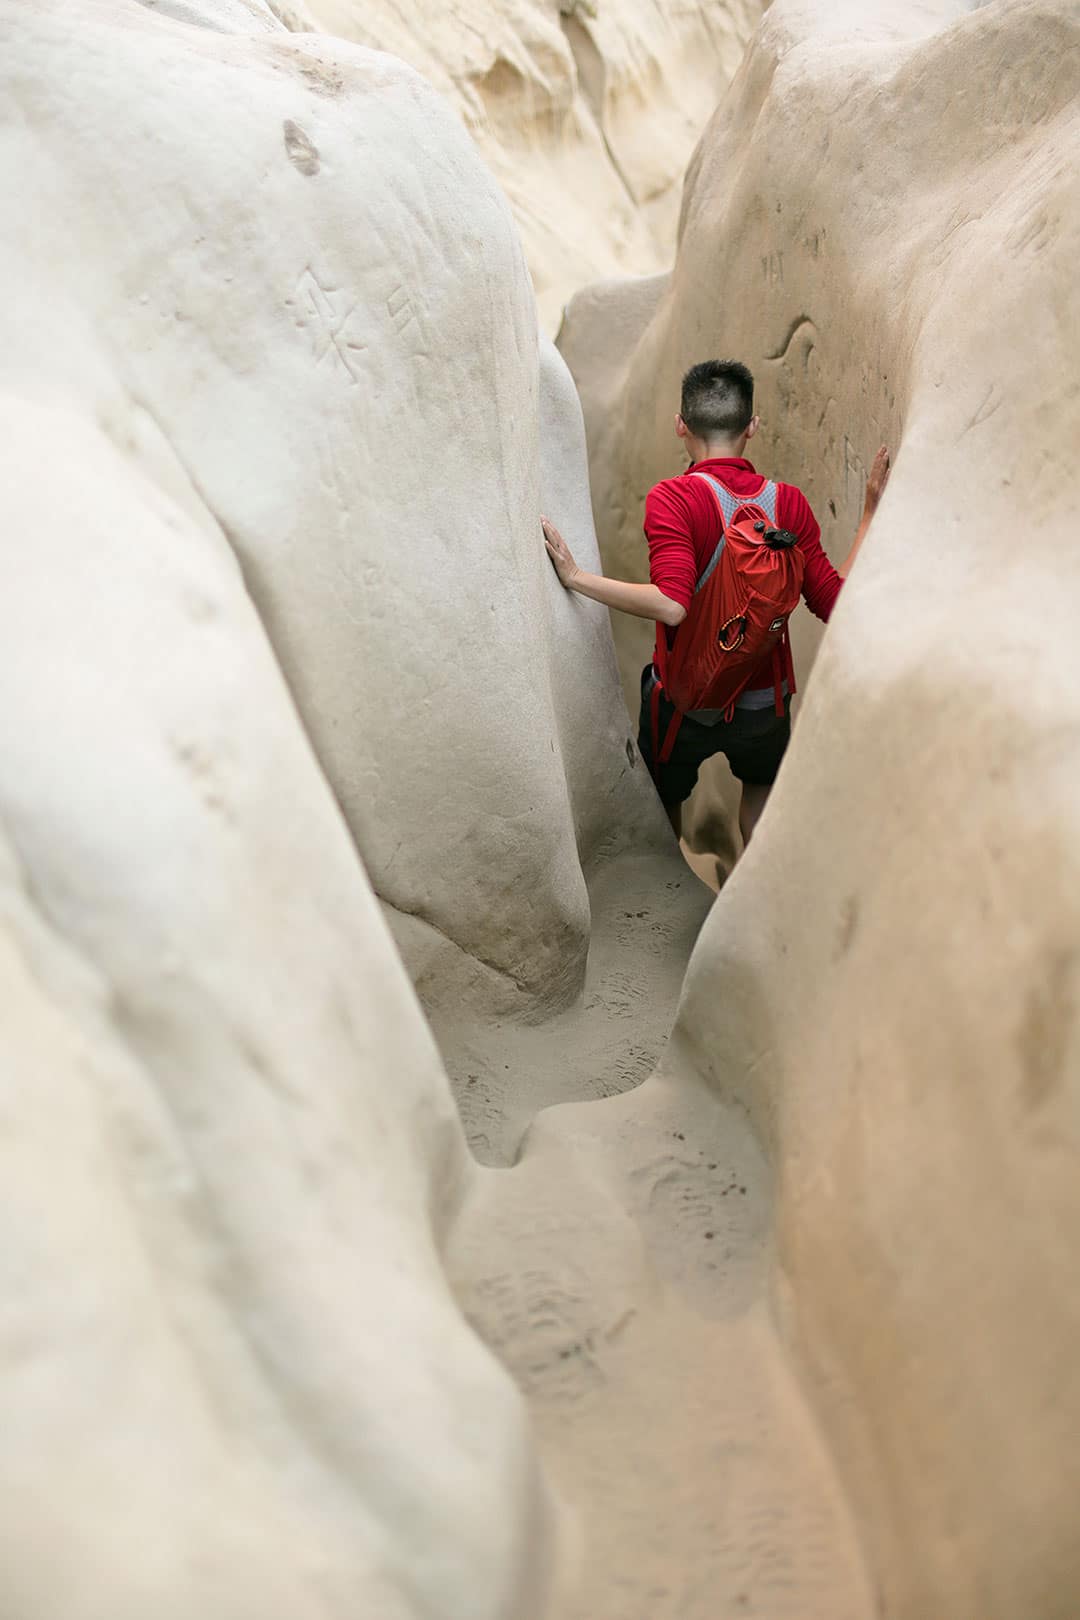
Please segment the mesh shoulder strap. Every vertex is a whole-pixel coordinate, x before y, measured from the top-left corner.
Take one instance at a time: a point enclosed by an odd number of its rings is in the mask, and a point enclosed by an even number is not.
[[[744,504],[751,503],[761,507],[770,523],[775,524],[776,516],[777,485],[768,480],[759,494],[751,496],[734,494],[715,478],[705,473],[692,473],[711,486],[720,506],[723,520],[723,531],[716,547],[695,586],[695,594],[701,589],[715,568],[723,551],[726,539],[726,532],[738,508]]]
[[[754,495],[738,495],[729,490],[718,480],[706,473],[693,473],[692,476],[701,478],[711,486],[721,507],[725,528],[730,524],[738,507],[751,502],[764,510],[769,521],[775,524],[776,518],[777,484],[772,481],[766,481],[761,491]]]

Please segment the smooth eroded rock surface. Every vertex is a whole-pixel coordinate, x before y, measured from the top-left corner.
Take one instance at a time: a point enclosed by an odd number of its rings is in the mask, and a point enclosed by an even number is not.
[[[5,589],[2,594],[3,830],[4,1177],[9,1194],[0,1336],[5,1408],[0,1463],[7,1614],[293,1616],[543,1613],[551,1566],[550,1517],[520,1399],[462,1321],[443,1275],[439,1251],[474,1173],[434,1047],[223,535],[207,512],[188,511],[85,413],[3,390]]]
[[[7,363],[41,392],[73,393],[118,444],[155,463],[179,498],[209,510],[227,535],[376,890],[408,935],[512,1006],[563,1004],[581,988],[589,912],[562,749],[590,755],[583,804],[627,777],[627,727],[605,719],[612,677],[600,611],[577,610],[583,697],[573,721],[557,721],[552,672],[562,653],[548,638],[555,591],[540,543],[539,366],[533,298],[509,212],[464,131],[416,75],[389,57],[304,35],[227,36],[130,8],[87,8],[76,46],[51,14],[23,28],[10,68],[12,107],[27,109],[29,127],[10,136],[18,221],[4,246],[21,296]],[[641,770],[621,785],[625,838],[656,813]],[[100,95],[124,82],[110,140],[95,139]],[[554,468],[543,493],[553,507],[581,479]],[[73,97],[60,65],[78,53],[87,90]]]

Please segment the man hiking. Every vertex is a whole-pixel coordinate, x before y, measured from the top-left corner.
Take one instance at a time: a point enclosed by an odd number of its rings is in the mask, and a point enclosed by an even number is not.
[[[691,460],[687,472],[654,485],[646,500],[644,530],[649,544],[650,584],[637,584],[584,573],[554,525],[542,519],[546,548],[563,586],[621,611],[657,621],[655,660],[643,670],[639,746],[677,836],[681,830],[681,811],[705,760],[722,751],[742,788],[739,823],[744,843],[748,842],[776,776],[790,736],[790,697],[794,689],[794,674],[787,634],[787,613],[801,594],[818,618],[828,621],[843,581],[852,566],[889,477],[888,449],[879,449],[868,478],[863,515],[850,552],[838,571],[821,548],[819,526],[803,493],[796,486],[764,480],[744,454],[761,423],[753,408],[753,378],[747,367],[735,361],[705,361],[685,373],[675,429]],[[714,664],[728,653],[745,661],[732,680],[738,694],[720,706],[678,710],[663,687],[664,676],[676,691],[694,689],[675,677],[679,630],[694,605],[696,610],[685,632]],[[756,625],[750,605],[757,594],[736,571],[742,567],[763,577],[759,561],[776,588],[787,593],[781,609],[765,605]],[[730,617],[713,605],[725,588],[739,598]],[[726,581],[706,585],[726,549]],[[725,676],[712,675],[712,692]],[[719,622],[700,623],[712,611]],[[756,646],[767,648],[758,662]]]

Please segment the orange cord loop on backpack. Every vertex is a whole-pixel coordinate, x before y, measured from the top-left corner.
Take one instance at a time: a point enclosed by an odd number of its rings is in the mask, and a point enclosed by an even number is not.
[[[717,633],[717,641],[724,651],[735,651],[742,643],[745,635],[747,622],[744,615],[734,615],[723,624]],[[738,625],[738,632],[735,640],[728,640],[728,633],[733,625]]]

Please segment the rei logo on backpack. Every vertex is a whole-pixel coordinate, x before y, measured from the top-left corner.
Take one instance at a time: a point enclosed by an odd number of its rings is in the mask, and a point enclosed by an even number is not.
[[[669,701],[679,711],[656,755],[663,763],[670,754],[681,716],[696,710],[723,710],[730,719],[737,699],[771,653],[777,712],[783,714],[783,668],[781,652],[789,616],[800,600],[805,562],[792,533],[775,527],[777,485],[769,481],[754,498],[738,497],[707,473],[692,474],[710,484],[720,508],[723,528],[717,547],[697,582],[690,607],[661,663],[660,682]]]

